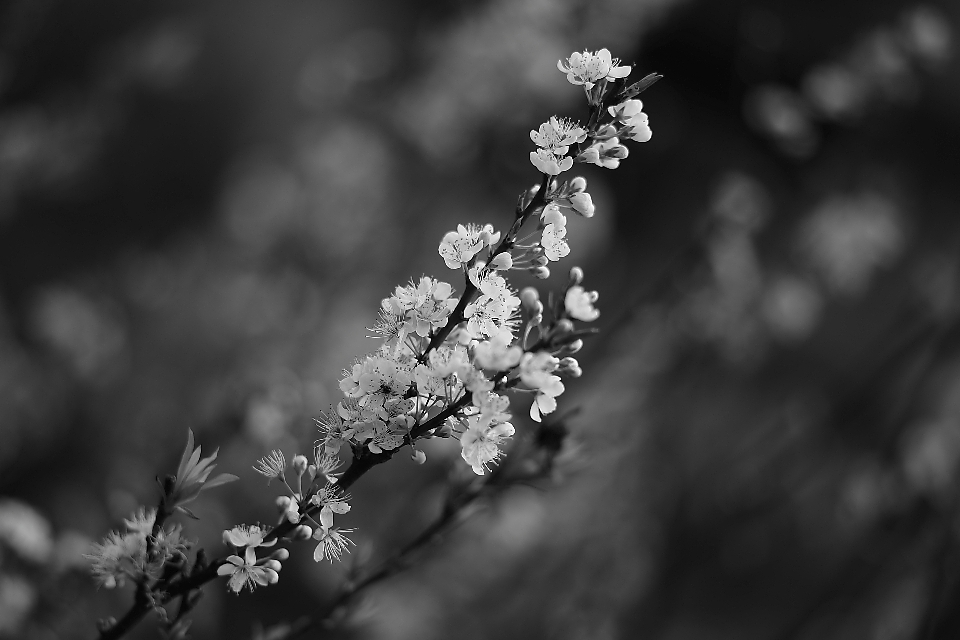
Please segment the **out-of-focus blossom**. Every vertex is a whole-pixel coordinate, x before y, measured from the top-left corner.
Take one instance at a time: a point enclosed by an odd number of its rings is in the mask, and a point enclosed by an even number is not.
[[[36,333],[47,343],[65,356],[81,378],[90,379],[118,361],[127,344],[127,329],[116,309],[108,303],[102,303],[77,290],[57,287],[48,289],[38,296],[33,309],[33,321]]]
[[[859,115],[864,108],[868,95],[868,88],[863,79],[845,65],[837,63],[829,63],[812,68],[803,79],[802,88],[805,96],[810,103],[825,118],[836,120],[851,118]]]
[[[38,599],[38,594],[34,586],[26,578],[16,575],[5,574],[0,576],[0,635],[7,637],[17,637]]]
[[[48,521],[37,511],[25,503],[11,499],[5,499],[0,502],[0,542],[8,547],[23,558],[36,563],[44,563],[49,558],[53,548],[52,530]]]
[[[766,286],[761,304],[761,313],[771,331],[777,336],[785,340],[799,340],[809,335],[815,327],[822,312],[823,300],[817,288],[805,280],[791,276],[780,276]]]
[[[926,62],[933,63],[939,63],[949,58],[952,52],[953,30],[947,18],[940,9],[930,5],[921,5],[909,9],[903,17],[901,28],[907,48],[913,52]]]
[[[574,285],[569,288],[565,294],[564,305],[566,312],[572,317],[578,320],[589,322],[595,320],[599,317],[600,312],[593,306],[597,299],[599,294],[595,291],[587,292],[581,285]]]
[[[845,294],[858,294],[867,287],[875,271],[890,264],[899,257],[906,240],[900,212],[891,200],[875,192],[867,192],[857,196],[832,196],[819,205],[801,225],[798,241],[807,259],[833,290]]]
[[[744,109],[748,120],[757,130],[771,138],[785,153],[800,157],[806,157],[812,154],[819,144],[819,131],[812,122],[809,107],[802,97],[788,87],[776,85],[763,85],[752,90],[745,99]]]

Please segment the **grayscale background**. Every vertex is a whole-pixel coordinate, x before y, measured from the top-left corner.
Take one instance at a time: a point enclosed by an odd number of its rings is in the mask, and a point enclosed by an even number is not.
[[[96,590],[81,554],[139,505],[156,502],[155,476],[173,472],[189,426],[206,452],[220,447],[218,470],[241,475],[241,481],[203,495],[185,531],[216,555],[223,528],[273,517],[274,492],[250,466],[272,448],[308,452],[316,435],[312,418],[337,400],[340,371],[374,344],[366,337],[382,297],[413,276],[454,277],[436,253],[439,239],[459,222],[509,224],[517,193],[537,181],[528,132],[553,114],[584,117],[584,97],[555,67],[574,50],[608,48],[642,75],[656,70],[666,77],[642,96],[654,134],[615,171],[584,168],[598,213],[569,221],[571,253],[544,288],[561,288],[569,265],[584,266],[587,288],[600,290],[601,334],[580,353],[584,377],[569,384],[560,407],[582,409],[568,421],[573,440],[553,485],[517,488],[485,506],[404,574],[380,585],[346,628],[327,637],[385,639],[904,640],[960,637],[960,46],[960,9],[956,2],[584,0],[88,2],[17,0],[0,3],[0,638],[93,638],[96,618],[124,612],[132,590]],[[362,556],[377,559],[411,539],[436,513],[440,487],[459,460],[456,446],[432,449],[423,468],[401,455],[354,487],[354,509],[337,522],[356,528]],[[236,597],[214,582],[194,614],[194,638],[251,638],[254,625],[288,621],[330,599],[346,567],[314,563],[306,544],[285,565],[279,585]],[[157,638],[155,624],[147,621],[131,638]]]

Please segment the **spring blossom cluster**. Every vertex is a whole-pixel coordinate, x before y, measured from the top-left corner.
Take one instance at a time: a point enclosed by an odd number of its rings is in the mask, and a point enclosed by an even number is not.
[[[452,283],[428,275],[397,287],[382,300],[374,331],[378,344],[344,370],[338,385],[343,398],[317,419],[319,437],[311,456],[295,455],[289,462],[279,449],[261,458],[253,468],[271,481],[278,480],[283,492],[276,500],[277,531],[267,525],[238,525],[223,533],[223,542],[233,551],[215,566],[232,592],[277,583],[286,549],[270,550],[278,541],[315,540],[314,560],[339,560],[353,543],[334,521],[351,512],[350,496],[341,489],[337,470],[341,457],[382,462],[407,445],[415,463],[427,460],[417,442],[430,438],[444,439],[459,449],[460,457],[477,476],[485,474],[504,457],[504,446],[516,432],[510,401],[529,403],[527,414],[537,422],[554,412],[565,389],[563,378],[578,377],[582,373],[574,356],[591,330],[576,327],[598,319],[597,293],[584,290],[582,270],[574,266],[562,291],[544,303],[534,287],[517,292],[508,279],[511,271],[526,271],[543,280],[550,276],[550,266],[571,254],[566,216],[592,217],[596,210],[583,177],[558,178],[579,162],[614,169],[628,156],[627,141],[646,142],[652,137],[647,117],[635,96],[653,81],[625,84],[632,69],[603,50],[576,52],[557,64],[571,84],[584,87],[589,114],[586,124],[555,115],[530,132],[530,161],[540,175],[539,183],[520,195],[513,224],[500,230],[488,223],[463,223],[443,236],[437,250],[445,266],[461,279],[459,294]],[[113,533],[90,554],[95,577],[106,587],[121,585],[125,579],[155,584],[164,566],[189,548],[178,527],[154,530],[154,512],[142,511],[126,523],[126,532]],[[179,475],[197,479],[191,497],[207,477],[189,465],[207,464],[190,459]]]

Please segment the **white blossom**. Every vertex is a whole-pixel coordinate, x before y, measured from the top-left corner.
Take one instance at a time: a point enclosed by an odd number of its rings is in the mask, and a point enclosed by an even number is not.
[[[615,107],[612,106],[608,108],[610,115],[618,119],[625,125],[630,128],[627,137],[638,142],[646,142],[650,140],[652,136],[652,131],[649,126],[647,114],[642,112],[642,102],[639,100],[631,99]]]
[[[396,288],[394,295],[383,300],[382,306],[385,311],[404,319],[403,327],[406,332],[412,332],[422,337],[428,336],[431,330],[442,328],[458,301],[451,297],[453,290],[450,284],[424,276],[418,283]]]
[[[531,130],[530,135],[531,139],[538,147],[552,152],[558,156],[566,155],[571,144],[584,142],[588,133],[576,123],[567,119],[559,119],[554,115],[546,122],[540,125],[539,130]]]
[[[228,586],[235,593],[239,593],[245,585],[252,591],[256,585],[264,586],[276,583],[279,578],[277,571],[280,562],[267,560],[263,565],[258,565],[254,547],[247,547],[243,557],[233,555],[227,556],[226,563],[217,568],[217,574],[223,576],[229,575]]]
[[[558,261],[559,259],[568,255],[570,251],[569,246],[565,240],[566,230],[565,226],[559,226],[554,223],[546,225],[543,231],[540,244],[544,249],[544,253],[550,261]]]
[[[319,527],[313,534],[313,538],[319,541],[314,553],[314,560],[318,562],[326,558],[332,563],[334,559],[339,561],[344,551],[349,552],[348,545],[356,545],[343,534],[354,532],[354,529],[345,529],[330,527]]]
[[[565,61],[558,61],[558,69],[566,74],[569,82],[575,85],[582,85],[588,90],[592,88],[595,83],[603,79],[612,80],[628,76],[632,69],[629,65],[619,66],[619,59],[614,59],[605,47],[595,53],[589,51],[575,52]]]
[[[530,152],[530,161],[541,172],[548,175],[557,175],[572,168],[574,160],[573,158],[559,156],[549,150],[543,149],[538,149],[535,151]]]
[[[564,305],[567,313],[572,317],[578,320],[589,322],[595,320],[599,317],[599,311],[594,308],[593,304],[598,298],[598,294],[596,291],[586,292],[582,286],[574,285],[567,290],[564,300]]]
[[[577,158],[578,161],[595,164],[604,168],[613,169],[617,168],[623,158],[627,157],[628,151],[625,147],[621,145],[617,136],[602,140],[598,140],[580,154]]]
[[[493,336],[489,340],[478,343],[474,349],[474,358],[480,368],[499,371],[507,371],[518,364],[523,352],[519,346],[510,344],[514,336],[508,331],[503,331]]]
[[[515,431],[513,425],[507,422],[498,424],[491,424],[490,420],[482,414],[468,418],[466,430],[461,434],[461,456],[470,466],[477,475],[484,475],[490,464],[498,460],[502,454],[498,446],[503,440],[512,436]]]
[[[482,227],[474,224],[458,225],[457,230],[448,232],[443,238],[439,248],[439,253],[444,260],[447,267],[457,269],[468,263],[486,246],[492,245],[499,241],[500,233],[494,231],[493,226],[489,224]]]

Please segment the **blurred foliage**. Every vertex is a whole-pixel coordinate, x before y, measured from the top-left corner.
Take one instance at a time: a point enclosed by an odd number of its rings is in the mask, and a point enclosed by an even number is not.
[[[601,335],[580,354],[585,373],[561,405],[583,409],[568,421],[577,444],[564,453],[556,487],[515,489],[488,503],[412,570],[379,586],[338,635],[376,638],[761,638],[770,640],[952,638],[960,636],[960,328],[957,323],[960,288],[960,97],[956,3],[840,0],[825,7],[779,1],[497,0],[449,2],[171,2],[160,4],[12,0],[0,5],[0,611],[0,637],[92,638],[95,618],[122,613],[131,593],[95,590],[80,554],[138,506],[157,502],[155,477],[172,471],[188,427],[240,481],[198,498],[185,531],[216,555],[223,528],[268,517],[273,494],[249,467],[271,448],[302,452],[315,437],[311,418],[337,399],[339,371],[365,350],[380,298],[413,275],[447,273],[435,252],[440,236],[460,221],[507,223],[518,192],[536,181],[526,132],[554,113],[577,116],[581,98],[554,65],[573,50],[601,47],[666,78],[643,96],[655,136],[616,171],[585,170],[599,213],[591,220],[570,220],[571,256],[601,295]],[[423,468],[399,459],[371,474],[353,490],[360,559],[390,555],[435,516],[456,452],[436,447]],[[291,620],[329,600],[346,568],[314,564],[307,549],[287,563],[279,586],[235,599],[214,583],[195,612],[194,637],[250,638],[254,627]],[[149,623],[135,637],[156,637]]]

